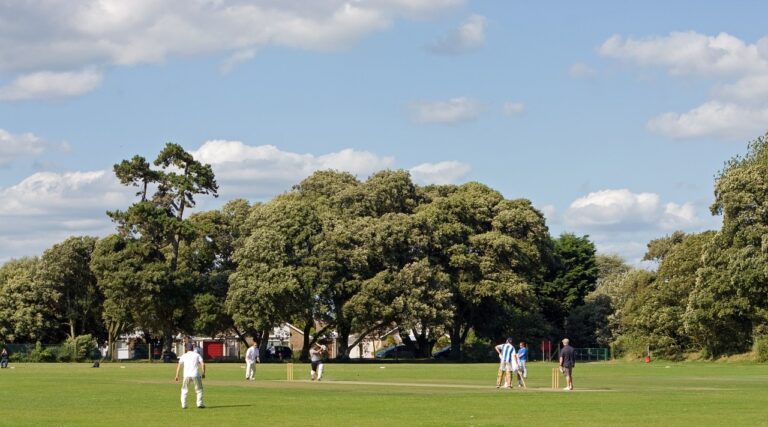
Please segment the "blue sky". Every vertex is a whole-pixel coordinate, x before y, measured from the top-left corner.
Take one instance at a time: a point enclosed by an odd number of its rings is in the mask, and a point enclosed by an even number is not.
[[[747,142],[768,129],[768,42],[762,21],[768,7],[759,1],[532,2],[451,0],[263,0],[137,1],[104,0],[36,1],[0,0],[0,238],[0,261],[35,254],[73,234],[105,235],[113,229],[103,212],[129,205],[131,191],[116,184],[110,166],[137,153],[152,159],[167,141],[177,142],[214,167],[222,189],[220,201],[202,201],[200,209],[213,208],[234,196],[263,201],[283,191],[315,170],[332,167],[353,172],[362,179],[382,168],[409,169],[418,183],[484,182],[511,198],[526,197],[544,212],[553,233],[589,234],[603,253],[616,253],[637,264],[648,241],[678,229],[691,232],[718,227],[719,219],[709,215],[714,176],[727,158],[745,151]]]

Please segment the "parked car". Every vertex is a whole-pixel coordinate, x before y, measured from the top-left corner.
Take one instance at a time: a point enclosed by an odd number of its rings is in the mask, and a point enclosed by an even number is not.
[[[451,345],[447,345],[437,350],[432,353],[432,357],[436,359],[447,359],[450,357],[451,349]]]
[[[379,359],[410,359],[414,358],[413,352],[407,348],[406,344],[398,344],[383,349],[376,352],[375,357]]]
[[[291,348],[286,346],[272,346],[267,349],[264,359],[267,360],[291,360],[293,357],[293,352]]]

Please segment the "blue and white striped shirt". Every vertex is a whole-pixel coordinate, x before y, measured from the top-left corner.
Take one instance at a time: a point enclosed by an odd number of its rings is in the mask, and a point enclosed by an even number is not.
[[[514,360],[515,350],[513,345],[508,343],[506,343],[501,346],[501,352],[500,354],[501,362],[510,362],[510,363]]]

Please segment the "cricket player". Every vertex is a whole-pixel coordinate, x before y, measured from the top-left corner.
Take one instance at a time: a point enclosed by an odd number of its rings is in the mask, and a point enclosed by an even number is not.
[[[245,380],[253,380],[255,373],[255,364],[260,362],[258,343],[254,340],[252,346],[248,348],[245,358],[246,363],[246,367]]]
[[[320,381],[322,377],[324,367],[322,362],[323,354],[327,351],[327,347],[324,345],[316,345],[309,350],[311,365],[311,380],[314,381],[315,380]]]
[[[500,359],[500,364],[496,384],[496,388],[500,388],[501,386],[502,377],[505,376],[505,381],[504,388],[511,388],[511,376],[513,371],[517,372],[519,365],[519,361],[514,347],[512,338],[508,338],[504,344],[497,345],[495,349],[499,355]]]
[[[519,362],[519,373],[523,379],[527,379],[527,367],[526,369],[528,351],[526,343],[522,340],[519,344],[519,349],[517,353]],[[521,385],[519,380],[518,383]]]
[[[559,364],[561,372],[565,375],[567,385],[564,389],[569,391],[573,390],[573,369],[575,366],[575,352],[574,347],[570,346],[568,337],[562,340],[563,347],[560,351]]]
[[[195,351],[195,347],[193,343],[188,343],[186,346],[186,353],[179,358],[176,371],[175,380],[177,383],[179,380],[179,371],[183,365],[184,373],[181,391],[181,405],[182,409],[186,409],[187,405],[186,401],[189,382],[194,382],[196,397],[196,404],[198,408],[204,408],[203,397],[203,389],[202,378],[205,378],[205,365],[201,356]]]

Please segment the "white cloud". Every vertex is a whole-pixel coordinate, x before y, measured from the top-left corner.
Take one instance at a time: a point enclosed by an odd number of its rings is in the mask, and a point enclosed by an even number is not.
[[[467,164],[456,161],[445,161],[436,163],[422,163],[410,169],[411,176],[416,184],[448,184],[459,183],[468,175],[471,170],[471,166]]]
[[[481,107],[477,101],[464,97],[457,97],[447,101],[427,102],[416,102],[411,104],[412,117],[414,121],[421,123],[445,123],[449,124],[470,121],[477,119],[480,113]]]
[[[114,226],[106,215],[106,210],[123,209],[132,202],[133,191],[119,184],[111,172],[103,171],[58,173],[44,172],[33,174],[16,185],[6,188],[0,189],[0,197],[4,202],[0,207],[0,262],[15,257],[38,255],[53,244],[63,240],[72,235],[93,235],[102,236],[114,230]]]
[[[640,39],[624,38],[618,35],[614,35],[603,43],[598,50],[601,55],[645,66],[668,66],[671,73],[677,75],[741,75],[768,72],[768,57],[763,52],[762,44],[768,43],[767,39],[762,39],[754,44],[749,44],[727,33],[721,33],[716,36],[709,36],[695,32],[674,32],[664,37],[652,37]]]
[[[462,4],[465,0],[375,0],[365,1],[333,0],[250,0],[208,0],[191,2],[186,0],[59,0],[39,1],[9,0],[0,3],[0,71],[25,73],[49,70],[71,70],[94,66],[125,65],[160,62],[172,57],[219,53],[233,53],[235,59],[246,59],[249,53],[267,45],[287,46],[316,50],[337,50],[350,46],[368,34],[388,28],[397,18],[425,19]]]
[[[31,133],[17,134],[12,134],[6,130],[0,129],[0,167],[6,166],[19,157],[27,155],[39,155],[45,150],[48,144],[39,137]]]
[[[433,44],[428,46],[428,50],[433,53],[440,54],[455,55],[474,51],[482,47],[485,41],[485,36],[486,18],[479,15],[472,15],[460,27]]]
[[[205,142],[198,150],[193,152],[194,157],[200,161],[212,165],[225,198],[235,197],[265,198],[287,190],[297,183],[317,170],[332,169],[350,172],[361,178],[365,178],[374,172],[393,167],[394,158],[378,156],[369,152],[350,149],[318,156],[311,154],[301,154],[281,150],[271,145],[251,146],[239,141],[213,140]]]
[[[8,85],[0,87],[0,101],[15,101],[35,99],[46,99],[78,96],[91,91],[100,85],[102,81],[102,74],[91,69],[78,72],[51,72],[47,71],[21,75]]]
[[[646,127],[651,131],[672,138],[705,138],[709,137],[728,140],[740,140],[762,134],[768,126],[768,36],[750,44],[726,33],[710,36],[690,31],[672,33],[668,36],[639,39],[626,38],[616,35],[606,40],[598,50],[601,55],[625,61],[642,66],[659,66],[667,68],[673,76],[706,76],[716,80],[713,92],[714,98],[686,112],[667,112],[649,120]]]
[[[506,102],[503,106],[503,111],[505,115],[510,116],[515,116],[519,115],[524,112],[525,107],[524,103],[520,102]]]
[[[586,64],[581,62],[572,64],[568,71],[569,76],[576,79],[589,79],[595,77],[596,71],[592,68]]]
[[[696,215],[694,206],[689,202],[682,205],[671,203],[662,204],[658,195],[654,193],[634,193],[626,189],[609,189],[590,193],[572,202],[564,215],[565,224],[580,229],[633,231],[643,229],[672,230],[689,228],[699,226],[701,222]]]
[[[709,101],[686,113],[667,112],[650,120],[647,125],[649,130],[673,138],[689,138],[712,137],[724,139],[734,139],[749,138],[763,133],[768,127],[768,106],[751,107],[732,103],[724,103],[717,101]]]
[[[700,217],[696,206],[689,202],[684,203],[662,202],[661,197],[654,193],[634,193],[626,189],[610,189],[590,193],[573,201],[562,216],[563,223],[567,231],[579,234],[588,234],[601,254],[619,254],[629,263],[636,266],[644,265],[641,260],[647,249],[647,243],[651,240],[678,230],[686,232],[698,232],[708,229],[717,229],[719,218],[708,216]]]
[[[716,97],[723,99],[728,99],[736,101],[740,101],[750,103],[754,102],[763,103],[768,99],[768,74],[761,74],[744,77],[734,83],[722,85],[716,88],[714,92]]]

